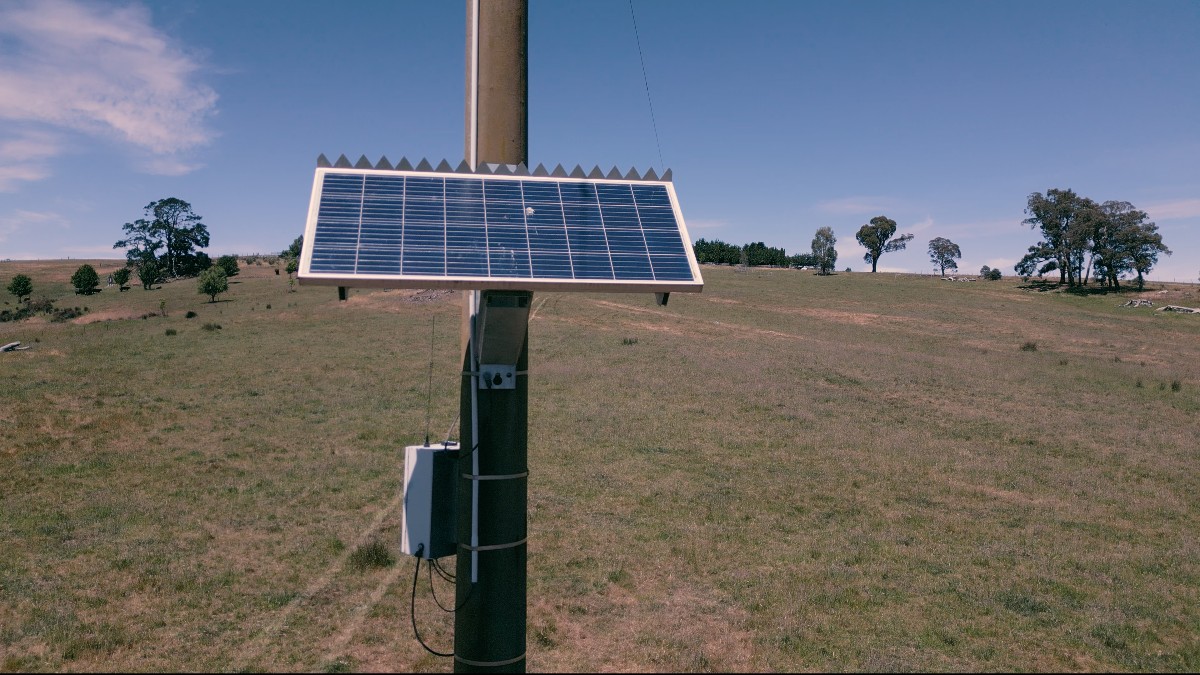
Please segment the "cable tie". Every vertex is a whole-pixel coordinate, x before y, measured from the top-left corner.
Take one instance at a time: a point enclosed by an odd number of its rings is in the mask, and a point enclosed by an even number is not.
[[[528,538],[527,536],[518,541],[502,544],[473,546],[466,544],[459,543],[459,547],[466,550],[474,552],[485,551],[500,550],[515,547],[526,544]]]
[[[515,474],[499,475],[476,475],[465,473],[461,474],[461,477],[468,480],[476,480],[480,481],[489,480],[509,480],[525,478],[529,477],[529,471]]]
[[[511,659],[500,661],[487,662],[470,660],[455,654],[454,659],[459,662],[469,666],[478,667],[497,667],[509,665],[516,663],[526,658],[526,653],[523,653],[519,656]]]

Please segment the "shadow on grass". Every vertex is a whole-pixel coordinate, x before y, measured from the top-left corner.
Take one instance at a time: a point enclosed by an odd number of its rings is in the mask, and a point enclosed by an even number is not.
[[[1069,286],[1060,282],[1041,279],[1027,280],[1017,287],[1023,290],[1031,290],[1039,292],[1058,291],[1079,296],[1085,296],[1117,294],[1117,295],[1143,292],[1144,288],[1133,286],[1116,287],[1092,285],[1082,286]]]

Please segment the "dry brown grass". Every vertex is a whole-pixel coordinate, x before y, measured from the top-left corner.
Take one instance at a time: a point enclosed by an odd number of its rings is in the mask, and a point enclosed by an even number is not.
[[[555,671],[1036,670],[1194,670],[1200,666],[1200,449],[1200,320],[1114,306],[1128,297],[1035,293],[1012,281],[955,285],[913,276],[843,274],[822,278],[790,271],[707,269],[703,295],[675,294],[665,309],[643,296],[537,294],[531,319],[529,668]],[[0,324],[0,342],[22,340],[34,349],[0,356],[0,665],[4,670],[439,670],[450,665],[423,652],[407,629],[412,562],[359,570],[346,562],[359,545],[374,539],[396,544],[401,449],[423,437],[430,320],[437,316],[433,436],[442,434],[457,412],[459,294],[356,291],[342,304],[330,288],[288,289],[286,278],[263,266],[244,268],[220,303],[210,304],[189,281],[86,298],[94,322]],[[74,305],[67,279],[80,262],[0,264],[0,282],[18,269],[33,276],[35,289]],[[432,604],[423,571],[416,600],[424,638],[442,650],[452,645],[452,621]],[[1181,286],[1151,300],[1196,306],[1196,288]],[[118,319],[156,312],[165,298],[169,316]]]

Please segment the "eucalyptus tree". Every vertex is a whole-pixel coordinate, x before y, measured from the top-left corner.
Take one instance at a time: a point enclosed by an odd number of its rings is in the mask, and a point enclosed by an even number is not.
[[[929,241],[928,248],[928,252],[932,263],[940,268],[941,276],[945,277],[945,272],[947,268],[957,270],[957,260],[963,256],[959,246],[946,238],[938,237]]]
[[[833,230],[829,227],[822,227],[817,230],[811,244],[812,256],[814,264],[818,269],[818,275],[830,275],[835,268],[837,259],[836,240]]]
[[[869,223],[862,226],[856,234],[857,241],[867,250],[863,260],[872,264],[872,273],[877,272],[877,262],[883,253],[904,250],[907,243],[913,239],[914,235],[908,233],[894,236],[898,225],[894,220],[881,215],[871,219]]]
[[[1030,216],[1022,222],[1040,230],[1044,240],[1030,248],[1026,255],[1014,268],[1023,276],[1029,276],[1036,268],[1040,274],[1055,270],[1059,271],[1061,283],[1073,286],[1083,283],[1083,268],[1098,214],[1098,207],[1093,200],[1078,195],[1071,190],[1049,189],[1045,195],[1036,192],[1028,196],[1025,212]]]

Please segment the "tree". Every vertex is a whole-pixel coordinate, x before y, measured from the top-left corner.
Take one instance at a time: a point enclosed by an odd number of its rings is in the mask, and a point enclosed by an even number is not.
[[[127,249],[126,256],[130,263],[139,266],[149,259],[154,258],[159,262],[164,275],[174,278],[194,275],[207,268],[212,263],[207,255],[195,249],[209,246],[209,234],[199,215],[193,212],[190,204],[177,198],[166,198],[149,204],[143,209],[146,217],[122,226],[127,238],[115,242],[114,247]]]
[[[979,272],[979,276],[986,279],[989,275],[991,271],[991,267],[985,264],[981,268]]]
[[[215,266],[206,270],[199,275],[198,288],[198,293],[209,295],[211,302],[216,302],[218,294],[228,291],[228,279],[224,270],[219,266]]]
[[[789,261],[784,248],[768,247],[764,242],[748,243],[743,247],[747,255],[747,261],[749,266],[787,266]]]
[[[1144,286],[1144,276],[1157,262],[1159,253],[1171,254],[1163,243],[1156,224],[1148,221],[1148,214],[1135,208],[1129,202],[1107,201],[1098,207],[1098,216],[1094,218],[1092,241],[1092,248],[1097,277],[1103,285],[1119,288],[1119,278],[1123,273],[1136,272],[1139,291]]]
[[[816,267],[817,265],[814,256],[810,253],[799,253],[789,257],[789,262],[790,266],[798,268],[811,267]]]
[[[1002,271],[998,268],[994,268],[986,275],[986,279],[994,281],[1002,279]]]
[[[225,271],[227,277],[237,276],[239,273],[238,259],[236,255],[224,255],[217,258],[216,265]]]
[[[1022,276],[1031,276],[1034,269],[1038,269],[1038,275],[1058,269],[1061,282],[1072,286],[1082,283],[1084,261],[1094,227],[1098,207],[1092,200],[1080,196],[1070,190],[1050,189],[1045,195],[1035,192],[1028,197],[1026,211],[1029,216],[1023,223],[1040,229],[1044,240],[1032,247],[1015,269]]]
[[[298,259],[292,258],[287,260],[285,271],[289,275],[296,273],[298,270]]]
[[[17,298],[18,303],[32,295],[33,285],[30,277],[23,274],[18,274],[13,276],[6,289]]]
[[[831,227],[822,227],[816,231],[812,244],[812,256],[819,275],[830,275],[835,268],[837,258],[836,243],[836,238]]]
[[[95,292],[100,282],[98,274],[94,268],[89,264],[82,264],[71,277],[71,282],[77,294],[82,294],[89,295]]]
[[[303,234],[294,240],[288,248],[284,249],[281,253],[281,257],[288,258],[299,258],[301,254],[303,242]]]
[[[937,237],[929,242],[928,247],[928,252],[932,263],[940,268],[942,277],[944,277],[946,268],[957,270],[957,259],[961,258],[962,254],[959,246],[947,239],[942,237]]]
[[[1026,278],[1036,275],[1041,276],[1049,272],[1059,269],[1058,262],[1054,257],[1053,251],[1044,241],[1029,247],[1027,254],[1013,267],[1017,274]]]
[[[158,260],[152,257],[148,257],[137,263],[135,268],[139,279],[143,286],[144,290],[152,290],[154,284],[161,283],[164,279],[162,267]]]
[[[903,234],[893,237],[897,228],[896,222],[882,215],[871,219],[869,223],[862,226],[856,234],[857,241],[867,250],[863,260],[872,264],[872,273],[876,272],[878,260],[883,253],[904,250],[908,241],[913,239],[913,234]]]
[[[130,278],[131,272],[128,267],[117,269],[113,274],[113,281],[117,284],[120,289],[124,289]]]

